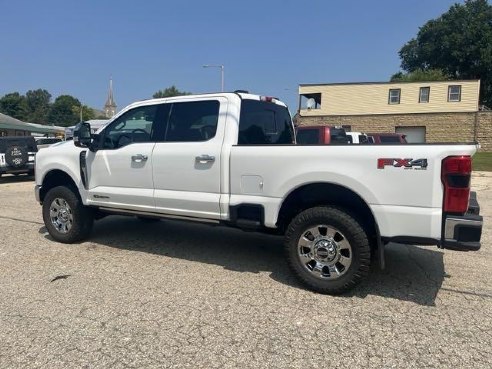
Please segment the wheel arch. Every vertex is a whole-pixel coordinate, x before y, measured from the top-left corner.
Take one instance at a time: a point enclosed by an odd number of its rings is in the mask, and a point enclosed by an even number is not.
[[[77,196],[81,197],[80,196],[75,180],[66,172],[62,170],[58,169],[53,169],[46,173],[43,179],[42,184],[40,191],[40,201],[43,202],[45,197],[49,190],[55,187],[60,186],[65,186],[73,189]]]
[[[375,217],[371,209],[367,203],[357,192],[342,185],[328,182],[312,182],[314,183],[305,184],[294,189],[286,196],[282,203],[278,214],[277,223],[277,227],[283,232],[294,217],[302,211],[312,207],[326,205],[335,206],[346,210],[366,229],[369,237],[379,237],[379,228]]]

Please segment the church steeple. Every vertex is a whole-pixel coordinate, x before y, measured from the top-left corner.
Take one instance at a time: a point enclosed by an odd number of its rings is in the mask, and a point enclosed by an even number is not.
[[[107,118],[110,118],[115,115],[117,106],[114,100],[113,93],[113,87],[112,78],[111,76],[110,81],[108,95],[106,102],[104,106],[104,112]]]

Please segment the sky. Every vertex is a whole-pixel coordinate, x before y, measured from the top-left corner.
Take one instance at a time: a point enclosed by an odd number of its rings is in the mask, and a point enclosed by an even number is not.
[[[22,94],[31,89],[44,88],[54,96],[69,93],[93,108],[102,109],[108,93],[109,77],[113,77],[114,95],[119,110],[135,101],[149,98],[158,90],[174,85],[181,90],[197,93],[221,91],[220,68],[202,68],[206,64],[225,65],[225,91],[241,89],[262,95],[275,96],[286,102],[293,113],[298,109],[298,84],[375,81],[386,81],[400,68],[399,49],[417,33],[420,26],[443,13],[456,1],[440,0],[313,0],[309,1],[279,0],[260,1],[208,0],[153,1],[63,0],[0,0],[0,96],[16,91]]]

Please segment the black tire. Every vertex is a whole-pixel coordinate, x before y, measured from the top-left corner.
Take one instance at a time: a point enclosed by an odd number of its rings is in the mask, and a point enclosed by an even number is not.
[[[136,218],[145,223],[156,223],[160,221],[162,219],[158,218],[150,217],[140,216],[136,216],[138,217]]]
[[[368,237],[362,226],[345,210],[334,207],[324,206],[307,209],[296,216],[289,225],[285,236],[285,244],[289,266],[299,280],[310,289],[319,293],[336,295],[343,293],[351,289],[367,276],[370,268],[371,256]],[[332,238],[322,235],[324,229],[328,232],[337,231]],[[319,242],[325,242],[325,238],[329,242],[323,245],[330,245],[332,240],[335,246],[330,248],[331,255],[328,251],[329,247],[324,246]],[[309,232],[314,229],[318,229],[319,236],[315,237]],[[350,263],[347,267],[337,262],[337,258],[345,263],[350,259]],[[337,273],[332,272],[333,264]],[[324,266],[316,268],[312,265]],[[305,242],[308,246],[302,246]],[[344,256],[348,257],[342,260]]]
[[[18,145],[13,145],[8,147],[5,153],[5,160],[8,166],[15,168],[21,168],[25,166],[28,161],[28,154],[27,147],[22,146]]]
[[[49,190],[44,199],[42,210],[44,223],[49,233],[56,241],[64,243],[74,243],[86,239],[90,234],[92,229],[94,218],[92,210],[84,205],[75,190],[71,188],[63,186],[58,186]],[[67,221],[65,224],[71,223],[69,230],[60,230],[53,223],[50,214],[50,209],[57,198],[63,203],[64,200],[69,207],[69,211],[64,214],[70,214],[72,221]],[[60,213],[56,216],[62,219]]]

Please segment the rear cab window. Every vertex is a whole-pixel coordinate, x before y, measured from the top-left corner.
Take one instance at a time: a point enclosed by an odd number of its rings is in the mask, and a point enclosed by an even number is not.
[[[238,144],[241,145],[258,145],[281,144],[294,144],[294,135],[292,121],[287,107],[271,102],[248,99],[243,99],[241,103]]]

